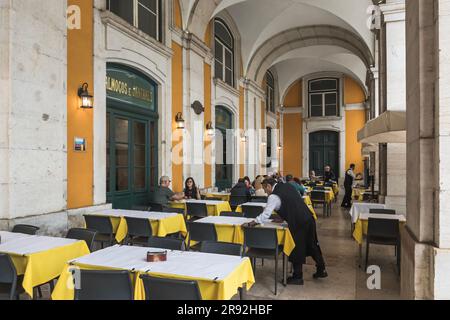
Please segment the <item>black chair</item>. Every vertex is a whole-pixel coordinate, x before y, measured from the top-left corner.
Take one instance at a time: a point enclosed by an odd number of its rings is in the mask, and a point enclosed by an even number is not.
[[[369,218],[368,225],[368,230],[366,242],[367,243],[366,252],[365,270],[367,270],[368,265],[369,253],[370,244],[393,246],[395,247],[397,258],[397,263],[399,274],[400,272],[400,267],[401,245],[400,235],[399,228],[399,220],[383,219],[379,219]]]
[[[268,199],[268,197],[252,197],[251,202],[256,203],[267,203]]]
[[[209,201],[224,201],[220,198],[212,197],[206,197],[206,200]]]
[[[151,207],[150,206],[140,205],[135,205],[137,206],[132,206],[131,210],[136,211],[142,211],[147,212],[151,211]]]
[[[90,229],[73,228],[68,231],[66,238],[70,239],[79,240],[84,240],[86,243],[88,247],[91,252],[93,251],[93,244],[98,231]]]
[[[326,193],[323,191],[319,191],[313,190],[311,193],[310,198],[313,205],[319,204],[323,205],[323,213],[324,217],[329,216],[331,216],[331,207],[330,203],[326,200]]]
[[[189,281],[170,279],[157,278],[146,275],[142,275],[141,278],[143,282],[146,296],[146,300],[156,301],[163,300],[180,300],[191,301],[202,300],[202,298],[198,284],[196,281]]]
[[[225,217],[236,217],[243,218],[244,216],[244,214],[243,213],[233,212],[224,211],[220,213],[220,216]]]
[[[201,252],[205,253],[216,254],[225,255],[238,256],[242,256],[242,246],[238,244],[224,243],[222,242],[204,241],[201,246]]]
[[[201,203],[187,202],[186,205],[186,215],[190,217],[191,220],[195,220],[201,218],[208,217],[207,205],[205,203]]]
[[[8,294],[10,300],[19,300],[19,294],[23,292],[23,289],[21,283],[21,278],[23,277],[18,277],[15,267],[9,255],[0,253],[0,293]]]
[[[242,207],[242,211],[244,215],[245,218],[254,219],[258,217],[264,211],[264,207],[258,206],[243,205]]]
[[[163,208],[162,212],[167,213],[176,213],[182,215],[186,214],[185,213],[185,210],[180,208]]]
[[[133,289],[130,277],[130,273],[127,271],[101,271],[79,270],[80,281],[79,282],[80,288],[75,288],[75,300],[133,300]]]
[[[248,196],[235,196],[231,195],[230,197],[230,201],[229,201],[231,209],[234,211],[236,211],[236,208],[241,205],[250,201]]]
[[[162,204],[153,203],[149,203],[150,209],[150,211],[157,212],[163,212],[164,208]]]
[[[41,228],[34,226],[30,225],[18,224],[14,226],[12,230],[12,233],[18,233],[30,235],[36,235],[37,231]]]
[[[110,218],[106,216],[102,216],[84,215],[84,217],[86,224],[86,228],[89,229],[96,230],[97,232],[94,242],[100,242],[102,250],[104,248],[105,242],[108,246],[112,246],[114,243],[114,235],[112,223]]]
[[[396,215],[396,210],[384,209],[370,209],[369,212],[371,214],[383,214],[392,215]]]
[[[148,245],[149,240],[153,235],[151,223],[149,219],[137,218],[129,217],[125,217],[127,224],[128,231],[127,238],[127,244],[132,245]]]
[[[217,241],[217,234],[216,229],[214,224],[204,223],[188,222],[187,225],[189,233],[188,237],[189,237],[187,250],[190,251],[191,249],[198,250],[200,246],[202,241]],[[195,241],[199,243],[192,247],[191,247],[191,241]]]
[[[170,238],[153,237],[149,239],[148,243],[148,247],[162,249],[178,251],[185,251],[185,244],[184,240],[180,239]]]
[[[281,252],[282,254],[282,248],[278,244],[277,230],[270,228],[256,228],[244,227],[244,255],[248,257],[252,260],[252,265],[255,274],[256,272],[256,258],[267,259],[275,259],[275,273],[274,277],[275,283],[275,295],[277,295],[278,275],[278,259]],[[283,258],[283,270],[285,270],[285,262]]]
[[[313,191],[325,191],[326,190],[324,186],[315,186],[313,189]]]

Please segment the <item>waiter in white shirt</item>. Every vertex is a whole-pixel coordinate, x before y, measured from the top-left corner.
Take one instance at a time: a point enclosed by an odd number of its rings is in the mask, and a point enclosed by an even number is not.
[[[290,262],[292,262],[294,267],[294,275],[288,279],[288,284],[303,285],[303,266],[306,262],[306,257],[310,256],[316,261],[317,271],[313,276],[315,279],[322,278],[326,278],[328,275],[326,271],[325,264],[317,237],[315,220],[306,204],[304,202],[302,198],[291,184],[278,183],[274,178],[269,178],[263,181],[263,188],[269,196],[267,204],[263,213],[257,217],[255,222],[251,223],[247,226],[251,227],[268,222],[274,211],[283,219],[287,222],[295,243],[295,247],[289,258]]]

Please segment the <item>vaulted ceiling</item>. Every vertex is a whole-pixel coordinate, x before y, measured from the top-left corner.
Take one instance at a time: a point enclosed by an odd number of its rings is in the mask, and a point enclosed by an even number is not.
[[[210,21],[217,15],[224,12],[232,18],[240,36],[243,67],[245,76],[259,83],[268,69],[275,70],[278,76],[281,94],[296,80],[308,74],[326,71],[342,72],[352,77],[362,85],[365,83],[367,71],[373,64],[374,36],[367,24],[369,17],[368,9],[372,4],[372,0],[205,0],[181,0],[185,26],[190,32],[203,39]]]

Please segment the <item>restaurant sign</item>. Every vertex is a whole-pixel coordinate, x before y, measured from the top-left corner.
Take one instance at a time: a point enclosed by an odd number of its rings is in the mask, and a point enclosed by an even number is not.
[[[107,68],[106,84],[107,94],[108,98],[121,102],[144,108],[149,110],[156,111],[156,107],[155,103],[156,99],[156,85],[149,79],[142,74],[125,67],[120,67],[116,65],[112,65]]]

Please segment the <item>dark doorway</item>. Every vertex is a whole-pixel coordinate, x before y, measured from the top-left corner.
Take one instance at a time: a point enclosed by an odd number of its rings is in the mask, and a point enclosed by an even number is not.
[[[224,190],[232,187],[233,181],[233,148],[234,144],[233,125],[233,117],[232,113],[222,106],[217,106],[216,109],[216,187],[220,190]]]
[[[332,169],[336,175],[336,176],[340,176],[339,167],[339,133],[332,131],[320,131],[310,134],[309,145],[310,150],[309,153],[310,158],[309,165],[309,169],[315,171],[317,175],[322,176],[324,173],[324,167],[327,165],[331,166]]]

